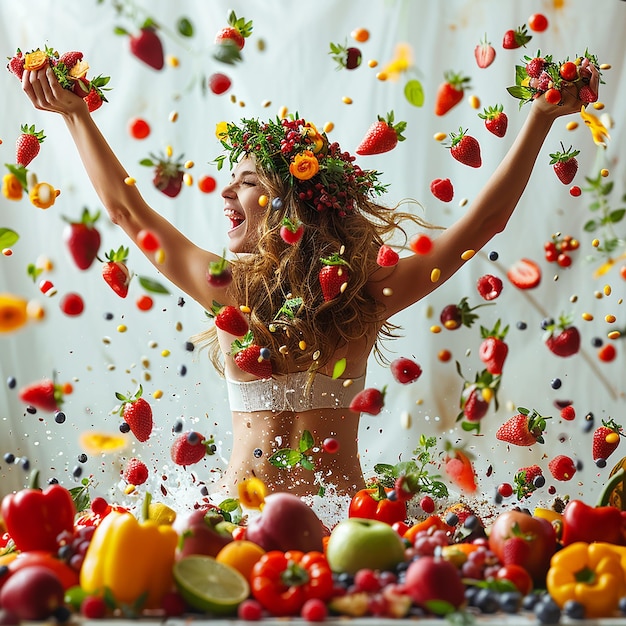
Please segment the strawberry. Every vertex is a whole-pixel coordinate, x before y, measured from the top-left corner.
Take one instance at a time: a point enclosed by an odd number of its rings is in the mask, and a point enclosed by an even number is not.
[[[92,216],[87,208],[84,208],[80,221],[73,221],[68,218],[62,217],[67,223],[64,229],[63,236],[66,245],[77,267],[82,270],[86,270],[90,267],[97,256],[101,242],[101,236],[99,231],[95,228],[95,224],[100,215],[99,210]]]
[[[496,52],[493,46],[487,40],[486,32],[484,38],[475,46],[474,53],[478,67],[483,69],[486,68],[492,64],[496,56]]]
[[[87,95],[83,98],[88,108],[89,112],[93,112],[101,107],[104,101],[101,96],[95,88],[92,88]]]
[[[462,399],[462,417],[466,419],[469,422],[478,423],[485,416],[489,407],[489,402],[486,401],[483,396],[482,391],[479,387],[475,386],[469,388],[470,390],[468,395]]]
[[[341,258],[339,254],[335,253],[331,257],[319,259],[324,264],[318,275],[324,301],[327,302],[332,300],[345,290],[349,276],[349,267],[346,261]]]
[[[545,485],[545,479],[541,467],[535,464],[530,466],[520,468],[514,476],[514,484],[517,497],[520,500],[528,497],[537,489]]]
[[[119,412],[123,419],[139,442],[145,442],[150,438],[153,428],[153,413],[150,405],[142,396],[143,390],[141,384],[134,396],[125,396],[118,392],[115,393],[117,399],[122,401]]]
[[[578,98],[585,104],[596,102],[598,99],[598,94],[588,85],[583,85],[580,89],[578,93]]]
[[[508,125],[508,117],[503,111],[503,105],[499,104],[494,107],[485,108],[483,113],[478,114],[479,118],[484,119],[486,129],[497,137],[504,137],[506,133]]]
[[[151,20],[147,20],[137,34],[131,35],[129,40],[130,52],[137,58],[149,66],[158,71],[164,67],[164,53],[162,43],[156,31],[155,25]]]
[[[449,178],[443,179],[437,178],[432,181],[430,185],[430,189],[433,195],[438,199],[443,202],[449,202],[453,199],[454,195],[454,191],[453,186]]]
[[[78,63],[82,61],[84,56],[81,51],[70,51],[61,55],[58,61],[59,64],[63,63],[70,72],[74,66]]]
[[[526,258],[522,258],[511,266],[507,272],[507,277],[514,286],[520,289],[531,289],[537,287],[541,280],[541,270],[538,264],[531,260]]]
[[[575,157],[581,152],[578,150],[572,150],[572,146],[567,150],[565,150],[563,144],[561,143],[561,150],[550,154],[551,159],[550,163],[553,167],[554,171],[558,178],[563,184],[568,185],[573,181],[578,169],[578,163]]]
[[[560,357],[568,357],[574,355],[579,351],[581,340],[580,334],[577,328],[570,324],[570,318],[561,316],[558,323],[551,320],[552,323],[542,324],[546,333],[544,340],[546,345],[552,353]]]
[[[127,296],[130,282],[132,277],[128,269],[126,264],[128,253],[128,248],[121,246],[117,251],[113,250],[106,254],[107,261],[102,264],[102,275],[105,281],[119,297],[124,298]]]
[[[330,43],[330,51],[329,53],[338,66],[338,70],[344,68],[350,70],[356,69],[361,64],[362,56],[361,51],[355,47],[349,47],[345,45]]]
[[[622,426],[615,423],[612,418],[607,421],[602,420],[602,425],[594,430],[592,444],[592,456],[594,461],[601,459],[606,460],[616,449],[620,442],[620,436],[623,436]]]
[[[175,439],[170,450],[170,455],[172,460],[176,465],[187,466],[195,464],[202,460],[206,455],[208,451],[207,444],[212,445],[212,440],[208,443],[203,435],[195,431],[179,434]]]
[[[444,73],[444,80],[439,86],[436,93],[435,108],[435,114],[438,116],[443,116],[455,106],[463,99],[464,90],[469,88],[470,77],[466,77],[459,73],[449,71]]]
[[[216,95],[220,95],[226,92],[231,88],[232,82],[230,78],[226,75],[218,72],[214,73],[209,77],[208,82],[209,89]]]
[[[573,460],[569,456],[563,455],[556,455],[548,464],[548,468],[555,480],[562,481],[568,481],[573,477],[576,472],[576,466]]]
[[[44,411],[54,412],[59,410],[63,402],[63,388],[50,379],[43,379],[43,380],[29,384],[21,388],[18,395],[21,401]]]
[[[498,277],[488,274],[486,274],[478,278],[477,285],[477,291],[483,299],[488,301],[496,299],[500,294],[503,288],[502,280]]]
[[[234,357],[235,362],[240,369],[259,378],[270,378],[272,375],[272,364],[269,355],[269,350],[261,347],[254,343],[254,338],[252,332],[248,331],[241,340],[238,339],[231,343],[231,350],[230,354]]]
[[[401,384],[408,384],[416,381],[422,375],[422,367],[413,360],[405,357],[401,357],[392,361],[390,365],[390,370],[395,380]]]
[[[539,78],[542,74],[546,65],[549,60],[542,57],[537,56],[529,59],[524,67],[529,78]]]
[[[389,246],[383,244],[379,249],[377,256],[377,264],[382,267],[389,267],[394,266],[398,263],[399,259],[399,254]]]
[[[24,124],[21,128],[22,133],[18,138],[16,142],[16,164],[26,168],[39,153],[41,144],[45,138],[44,131],[36,131],[35,126]]]
[[[214,287],[226,287],[232,282],[232,272],[230,268],[230,264],[223,255],[219,261],[213,261],[209,262],[205,275],[208,284]]]
[[[544,443],[543,432],[545,430],[547,417],[541,416],[534,408],[531,413],[528,409],[522,407],[518,407],[518,414],[512,417],[499,427],[496,433],[496,438],[501,441],[514,445],[521,446],[531,446],[537,443]]]
[[[300,241],[304,233],[304,225],[300,222],[295,223],[285,216],[282,221],[279,233],[284,242],[290,245],[295,245]]]
[[[247,332],[249,328],[248,323],[237,307],[230,305],[222,305],[214,300],[212,308],[212,317],[214,317],[215,326],[220,329],[228,333],[242,338]]]
[[[247,21],[243,18],[237,18],[235,12],[231,11],[228,17],[228,26],[223,28],[216,34],[215,43],[219,45],[226,43],[234,44],[238,50],[243,50],[245,43],[245,39],[251,35],[253,28],[253,21]]]
[[[183,158],[183,154],[176,158],[168,156],[150,154],[149,157],[140,161],[141,165],[154,168],[152,184],[164,194],[172,198],[177,196],[180,192],[182,188],[184,175]]]
[[[449,146],[451,155],[458,161],[463,164],[475,168],[479,168],[482,164],[479,142],[473,137],[469,135],[461,127],[458,134],[451,133],[451,145]]]
[[[515,29],[509,29],[504,33],[502,45],[504,49],[516,49],[525,45],[532,39],[532,35],[528,34],[526,25],[525,24]]]
[[[518,565],[522,566],[527,562],[530,549],[528,541],[523,536],[514,534],[506,538],[502,546],[502,550],[500,558],[504,566],[513,565]]]
[[[402,134],[406,128],[406,122],[399,122],[394,125],[394,111],[388,113],[386,119],[378,115],[378,120],[371,125],[358,147],[356,149],[356,153],[360,155],[371,155],[384,153],[389,151],[396,147],[397,143],[406,139]]]
[[[466,296],[457,304],[450,304],[445,306],[440,313],[440,321],[445,328],[449,330],[456,330],[462,326],[471,327],[479,316],[472,312],[476,309],[488,305],[484,304],[478,305],[474,307],[469,307]]]
[[[493,375],[501,375],[504,363],[508,354],[508,347],[504,340],[509,328],[508,324],[504,329],[500,330],[500,320],[498,319],[493,329],[489,330],[481,325],[481,334],[483,340],[479,348],[479,358],[485,365],[488,372]]]
[[[386,393],[386,387],[382,387],[384,388],[381,390],[374,388],[367,388],[358,393],[353,399],[349,406],[350,411],[361,412],[373,415],[378,415],[381,411],[384,405],[384,400]]]
[[[9,61],[6,68],[21,80],[23,76],[24,68],[24,57],[22,51],[18,48],[15,55],[9,59]]]
[[[128,461],[123,471],[123,479],[130,485],[134,485],[136,486],[144,484],[147,480],[149,476],[149,472],[147,467],[144,462],[136,458],[130,458]]]

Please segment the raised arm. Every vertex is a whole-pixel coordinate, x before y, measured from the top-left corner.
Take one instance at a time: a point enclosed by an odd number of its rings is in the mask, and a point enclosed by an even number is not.
[[[467,250],[478,251],[497,234],[504,229],[527,185],[539,152],[553,123],[558,117],[580,111],[583,104],[578,98],[576,88],[572,86],[564,90],[562,104],[558,106],[547,103],[542,96],[531,104],[528,116],[508,152],[463,216],[436,237],[432,251],[426,255],[413,255],[402,258],[398,264],[391,268],[382,268],[373,275],[369,285],[370,293],[385,305],[389,317],[421,299],[452,276],[465,262],[460,256]],[[431,280],[431,271],[436,268],[441,273],[437,281]],[[382,296],[383,288],[391,288],[392,296]]]
[[[144,229],[151,231],[157,236],[164,252],[164,259],[160,263],[155,262],[154,254],[148,254],[147,258],[175,285],[206,308],[210,307],[213,298],[220,300],[221,294],[213,293],[205,278],[205,272],[209,262],[219,260],[219,256],[199,248],[147,204],[135,186],[124,183],[128,175],[93,120],[82,98],[61,87],[50,68],[23,73],[23,90],[37,109],[55,112],[62,115],[78,151],[83,164],[94,188],[109,215],[112,222],[120,226],[135,243],[138,232]]]

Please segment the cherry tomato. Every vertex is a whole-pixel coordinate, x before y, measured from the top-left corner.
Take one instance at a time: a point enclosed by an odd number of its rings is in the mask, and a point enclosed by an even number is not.
[[[354,40],[361,43],[366,42],[369,38],[370,35],[368,30],[364,28],[357,28],[352,31],[351,35]]]
[[[531,15],[528,19],[528,25],[531,30],[535,32],[542,32],[546,30],[548,26],[548,21],[544,14],[536,13]]]
[[[576,185],[575,185],[570,188],[569,193],[574,197],[578,197],[581,195],[582,191],[580,187]]]
[[[144,119],[140,118],[133,118],[129,123],[128,129],[130,134],[133,138],[141,140],[149,136],[151,130],[149,125]]]
[[[575,63],[568,61],[560,65],[559,73],[562,78],[567,81],[573,81],[577,78],[578,74],[578,69]]]
[[[143,294],[137,298],[136,303],[137,308],[142,311],[146,311],[150,310],[153,306],[154,302],[152,298],[147,294]]]
[[[200,190],[204,193],[209,193],[213,192],[216,188],[217,184],[216,180],[212,176],[206,175],[199,178],[198,182],[198,186]]]
[[[141,229],[137,234],[136,239],[137,243],[141,249],[147,252],[152,252],[156,251],[160,247],[160,243],[158,238],[151,230]]]
[[[512,583],[520,592],[524,597],[532,591],[533,583],[531,576],[525,568],[516,564],[509,564],[501,567],[496,571],[496,580],[506,580]]]
[[[600,361],[606,362],[610,362],[614,360],[616,356],[617,352],[615,347],[611,344],[607,342],[598,352],[598,357]]]
[[[561,93],[558,89],[554,88],[549,88],[545,93],[545,97],[547,101],[551,104],[558,104],[561,100]]]

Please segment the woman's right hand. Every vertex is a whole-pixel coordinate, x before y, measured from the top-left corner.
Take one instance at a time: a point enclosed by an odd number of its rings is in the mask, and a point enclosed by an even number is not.
[[[22,88],[36,109],[54,112],[68,116],[78,113],[88,112],[87,106],[81,97],[62,87],[50,67],[24,72],[22,79]]]

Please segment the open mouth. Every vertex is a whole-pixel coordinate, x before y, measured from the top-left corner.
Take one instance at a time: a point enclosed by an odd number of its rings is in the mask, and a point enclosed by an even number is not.
[[[240,213],[234,210],[230,209],[225,209],[224,212],[225,216],[230,220],[231,224],[231,231],[241,225],[245,221],[245,217]]]

